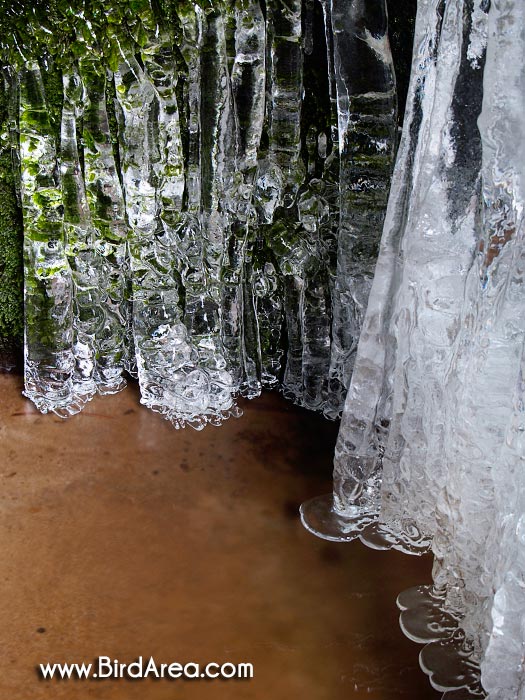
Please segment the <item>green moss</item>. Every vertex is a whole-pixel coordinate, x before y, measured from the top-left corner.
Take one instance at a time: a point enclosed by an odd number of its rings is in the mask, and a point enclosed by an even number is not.
[[[22,252],[23,230],[21,211],[17,201],[11,148],[8,140],[9,126],[9,118],[8,111],[9,91],[3,79],[0,83],[0,132],[3,138],[0,147],[0,339],[10,341],[17,345],[21,345],[23,334],[23,275]]]

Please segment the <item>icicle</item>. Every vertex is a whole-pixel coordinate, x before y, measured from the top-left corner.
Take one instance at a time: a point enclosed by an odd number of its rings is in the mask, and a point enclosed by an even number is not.
[[[264,118],[265,78],[265,26],[263,14],[258,0],[238,0],[235,4],[235,54],[231,74],[231,85],[235,120],[236,146],[236,158],[241,174],[235,175],[228,205],[231,212],[231,234],[225,246],[222,272],[224,283],[222,293],[223,342],[228,351],[228,362],[237,385],[242,395],[252,398],[260,393],[260,348],[252,281],[249,267],[251,262],[253,242],[253,228],[256,221],[253,200],[253,192],[257,163],[257,154],[261,139]]]
[[[184,191],[182,140],[178,113],[176,88],[178,70],[169,37],[160,29],[149,35],[148,49],[143,50],[143,70],[133,56],[129,56],[116,75],[117,93],[123,112],[122,157],[128,218],[135,233],[130,243],[133,286],[135,339],[143,402],[161,412],[178,427],[187,423],[200,430],[208,422],[218,423],[233,411],[232,383],[221,348],[218,309],[223,240],[222,228],[227,221],[219,210],[219,204],[228,176],[223,167],[229,134],[227,110],[220,97],[205,91],[209,86],[202,76],[206,67],[206,78],[216,91],[222,87],[214,81],[221,67],[224,32],[220,18],[209,17],[207,25],[198,7],[184,15],[181,7],[180,13],[183,35],[181,53],[187,65],[188,129],[187,177]],[[144,9],[144,27],[151,32],[152,17]],[[179,284],[184,283],[184,298],[180,297]],[[201,55],[210,63],[200,67]],[[207,100],[203,105],[201,89]],[[185,201],[187,210],[180,211]]]
[[[170,398],[176,406],[175,395],[167,397],[168,379],[163,374],[179,370],[181,374],[192,353],[182,321],[179,305],[179,296],[174,260],[167,269],[157,255],[157,218],[156,195],[152,171],[152,162],[155,158],[155,144],[151,143],[151,114],[154,109],[154,89],[134,57],[128,56],[115,74],[117,96],[122,113],[122,127],[119,134],[121,141],[121,163],[127,214],[130,230],[129,249],[133,291],[133,331],[142,403],[167,415],[171,409]],[[185,399],[180,395],[179,403]]]
[[[235,13],[236,26],[235,35],[235,58],[231,79],[237,130],[237,156],[240,169],[251,176],[257,165],[257,157],[260,144],[264,119],[265,97],[265,62],[266,42],[265,23],[259,0],[236,0]]]
[[[268,205],[289,207],[294,203],[296,194],[304,176],[304,168],[300,153],[301,146],[300,131],[303,66],[301,39],[302,29],[301,25],[302,7],[300,0],[294,0],[286,3],[281,0],[270,0],[267,4],[267,29],[270,56],[269,63],[270,98],[269,127],[269,165],[267,177],[275,179],[275,183],[266,183],[274,186],[278,198],[268,200]]]
[[[275,254],[280,273],[295,277],[283,282],[283,308],[287,324],[288,355],[283,383],[283,393],[293,400],[299,401],[302,393],[302,307],[296,307],[301,298],[300,290],[304,285],[304,264],[307,254],[298,224],[295,206],[297,194],[306,174],[301,155],[301,102],[303,91],[302,18],[302,3],[298,0],[288,3],[276,0],[267,3],[268,70],[269,92],[268,117],[268,133],[269,143],[267,157],[260,160],[257,185],[257,198],[262,223],[270,224],[267,230],[261,229],[266,244]],[[266,375],[270,375],[275,364],[275,357],[266,362],[263,357]],[[268,299],[269,311],[274,316],[278,306],[277,299]],[[262,297],[257,303],[261,307],[264,302]],[[264,269],[262,259],[258,267]],[[276,383],[277,376],[269,382]]]
[[[328,277],[325,267],[321,264],[317,270],[313,266],[309,269],[304,291],[303,306],[304,310],[303,327],[302,368],[304,390],[302,401],[304,407],[313,410],[322,410],[326,399],[327,374],[330,358],[331,306]]]
[[[336,451],[334,497],[305,504],[302,510],[305,525],[325,537],[343,540],[359,536],[368,546],[419,553],[427,548],[432,536],[435,556],[434,587],[418,587],[399,596],[402,628],[412,640],[428,643],[421,653],[421,666],[441,690],[463,688],[475,697],[484,697],[478,674],[485,647],[496,655],[482,666],[497,698],[517,697],[521,689],[514,671],[521,662],[522,587],[515,585],[523,576],[520,489],[524,324],[523,313],[523,203],[522,160],[523,67],[521,63],[523,11],[514,4],[490,7],[489,58],[484,70],[484,49],[487,33],[487,3],[458,1],[421,3],[416,34],[416,49],[406,123],[392,189],[384,236]],[[378,498],[381,476],[383,481],[380,514]],[[479,217],[481,170],[483,207]]]
[[[21,191],[24,220],[25,322],[25,393],[42,412],[53,411],[61,416],[81,410],[82,400],[74,395],[72,377],[74,369],[72,321],[72,303],[73,297],[71,271],[66,257],[63,223],[63,201],[58,179],[56,151],[48,117],[41,74],[37,62],[29,62],[21,74],[20,93],[20,131]]]
[[[233,375],[226,369],[228,356],[222,342],[220,311],[224,298],[223,277],[225,244],[230,236],[234,189],[235,125],[227,56],[224,19],[218,11],[208,14],[204,23],[200,56],[199,87],[200,157],[201,226],[200,257],[199,266],[186,288],[186,318],[199,349],[203,363],[214,375],[213,385],[217,400],[217,422],[220,418],[221,404],[226,411],[232,404],[227,394],[239,389],[242,378],[238,355],[232,367]]]
[[[330,354],[328,366],[331,360],[333,337],[332,329],[333,319],[334,290],[337,278],[337,255],[340,218],[340,195],[339,188],[340,168],[337,93],[334,62],[335,59],[331,0],[321,0],[326,51],[326,63],[329,105],[328,132],[321,131],[317,138],[318,157],[323,164],[322,177],[322,202],[326,210],[323,216],[318,216],[319,235],[322,245],[328,277],[328,290],[330,294],[330,347],[324,351]],[[332,419],[340,416],[340,406],[332,406],[333,402],[327,402],[328,393],[329,367],[325,372],[324,386],[320,387],[324,400],[322,408],[326,417]],[[327,366],[324,359],[322,365]]]
[[[371,286],[386,207],[394,154],[396,127],[396,97],[394,72],[387,31],[386,6],[384,0],[365,3],[331,0],[331,12],[334,52],[334,71],[337,101],[339,156],[340,160],[339,185],[340,228],[338,238],[337,271],[333,295],[333,340],[330,373],[330,406],[326,411],[327,415],[338,415],[341,411],[352,372],[358,340]]]
[[[304,288],[302,296],[302,367],[303,391],[300,400],[301,405],[312,410],[324,410],[326,401],[331,347],[331,281],[335,275],[338,217],[338,169],[337,146],[331,142],[329,127],[333,119],[328,68],[331,52],[327,48],[327,39],[320,3],[310,9],[315,13],[307,22],[312,22],[311,57],[306,53],[304,65],[304,89],[302,126],[306,151],[308,176],[297,202],[297,216],[302,228],[301,235],[307,245],[308,257],[304,270]]]
[[[333,143],[333,148],[338,148],[339,141],[338,136],[338,121],[337,92],[334,62],[334,41],[332,19],[332,5],[331,0],[320,0],[323,11],[323,15],[327,56],[327,63],[330,105],[331,109],[330,114],[330,136]]]
[[[417,181],[419,165],[418,154],[423,148],[421,141],[423,115],[432,104],[436,46],[440,28],[435,22],[439,14],[433,4],[419,9],[414,46],[419,49],[414,54],[404,130],[394,171],[381,247],[360,340],[357,358],[346,400],[334,458],[334,493],[303,504],[302,513],[304,525],[320,536],[336,540],[350,540],[355,538],[379,516],[382,457],[389,433],[388,429],[392,416],[392,396],[395,379],[394,369],[398,339],[396,326],[393,322],[394,303],[403,270],[401,248],[407,227],[407,217],[412,205],[411,196],[412,183]]]
[[[435,72],[427,88],[429,96],[423,106],[423,120],[417,156],[422,166],[414,182],[402,251],[405,261],[394,321],[397,325],[395,377],[392,418],[388,442],[385,448],[382,519],[395,533],[406,532],[407,547],[416,546],[418,537],[429,538],[435,531],[435,503],[444,481],[442,453],[444,444],[443,419],[445,383],[457,342],[466,271],[472,264],[477,233],[475,215],[479,194],[479,173],[481,165],[481,144],[475,124],[481,108],[483,54],[474,67],[468,57],[472,8],[464,9],[462,0],[447,5],[441,25]],[[461,171],[461,186],[456,182]]]
[[[60,142],[61,180],[64,211],[64,227],[66,252],[72,272],[74,301],[73,330],[73,352],[75,360],[73,379],[75,391],[86,400],[90,399],[96,391],[95,378],[95,362],[99,349],[97,340],[104,322],[104,312],[101,307],[100,290],[102,275],[101,262],[95,251],[95,234],[91,221],[80,164],[77,141],[77,120],[82,114],[82,107],[84,100],[83,86],[77,72],[72,70],[63,77],[64,95]]]
[[[230,214],[227,209],[232,193],[232,176],[231,161],[234,151],[234,126],[227,60],[225,28],[223,19],[219,13],[212,12],[204,19],[196,15],[197,29],[200,36],[200,51],[196,61],[193,53],[194,49],[188,41],[185,49],[188,59],[190,90],[189,118],[190,126],[190,148],[188,170],[195,161],[196,179],[187,181],[190,216],[187,229],[194,235],[194,267],[185,280],[185,318],[192,340],[199,351],[199,364],[207,381],[206,400],[209,421],[219,425],[223,418],[238,411],[234,405],[232,395],[236,389],[235,382],[227,366],[225,351],[221,338],[220,311],[222,288],[221,278],[225,233],[230,228]],[[197,71],[192,75],[191,63],[195,61]],[[192,139],[197,150],[192,151]],[[195,213],[191,213],[192,200]],[[197,128],[192,134],[192,124]],[[195,100],[190,99],[194,90]]]
[[[106,105],[106,72],[90,59],[82,59],[79,64],[79,72],[86,92],[83,119],[84,164],[86,195],[90,209],[92,223],[96,231],[96,248],[100,258],[101,272],[99,281],[100,301],[104,311],[104,318],[98,333],[97,361],[95,371],[98,393],[116,393],[127,384],[122,376],[124,369],[130,369],[129,344],[131,313],[128,296],[129,263],[127,253],[127,227],[123,195],[115,161]]]
[[[250,281],[254,296],[255,312],[258,328],[258,335],[261,358],[261,384],[266,388],[276,388],[279,384],[282,371],[283,348],[282,343],[282,327],[284,318],[283,307],[283,283],[277,258],[273,250],[272,241],[272,227],[258,225],[255,239],[246,255],[247,267],[247,276]]]
[[[523,176],[523,65],[519,58],[523,53],[522,31],[525,15],[520,3],[507,3],[504,10],[495,3],[489,10],[487,58],[483,74],[483,104],[478,123],[482,142],[481,203],[477,224],[480,236],[476,257],[466,279],[456,352],[447,369],[443,413],[444,435],[442,456],[445,483],[436,495],[437,528],[434,538],[434,590],[441,590],[441,600],[428,607],[425,616],[417,620],[417,608],[411,616],[428,639],[439,614],[451,613],[456,620],[456,629],[443,631],[424,649],[425,670],[433,676],[439,671],[442,687],[473,686],[474,693],[479,691],[479,661],[482,665],[482,682],[491,699],[522,698],[523,587],[519,582],[525,573],[521,525],[523,509],[523,379],[525,332],[523,277],[525,261],[524,181]],[[474,67],[483,66],[487,19],[483,2],[474,7],[466,57]],[[463,659],[463,667],[455,661],[452,669],[469,667],[478,673],[460,678],[442,663],[458,627],[463,637],[462,645],[453,647]]]
[[[283,380],[283,396],[297,403],[301,403],[303,391],[303,368],[302,364],[303,352],[303,318],[304,296],[304,277],[300,274],[286,276],[283,281],[284,294],[283,298],[287,335],[287,344],[286,365]]]
[[[195,419],[200,426],[200,419],[196,418],[201,409],[202,397],[194,397],[192,385],[199,378],[195,374],[197,353],[183,324],[184,316],[181,280],[187,272],[187,252],[180,236],[184,226],[183,204],[185,181],[183,148],[180,111],[178,102],[180,58],[174,49],[173,38],[166,28],[157,23],[150,8],[144,10],[141,17],[147,39],[141,53],[144,69],[143,78],[152,86],[154,93],[150,114],[151,122],[146,136],[151,157],[151,182],[155,188],[155,208],[156,224],[152,251],[162,284],[165,289],[160,317],[168,310],[165,322],[152,332],[146,342],[149,352],[153,350],[156,356],[155,363],[163,393],[161,412],[177,427]]]

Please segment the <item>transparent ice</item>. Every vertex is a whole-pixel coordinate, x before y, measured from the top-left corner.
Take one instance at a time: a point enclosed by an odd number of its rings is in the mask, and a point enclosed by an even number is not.
[[[44,82],[40,79],[39,97],[43,122],[38,128],[57,202],[28,203],[33,155],[25,148],[24,135],[29,126],[24,79],[20,79],[20,122],[26,240],[26,280],[31,279],[35,244],[30,224],[36,215],[49,219],[56,230],[48,257],[60,258],[63,268],[52,268],[63,287],[55,303],[46,291],[49,337],[50,367],[63,366],[58,411],[75,412],[96,393],[111,393],[124,387],[126,372],[139,377],[142,403],[161,413],[176,426],[217,424],[237,410],[235,396],[256,397],[263,387],[278,388],[296,403],[336,419],[341,413],[376,254],[395,148],[396,95],[384,0],[367,4],[330,2],[235,0],[225,3],[178,3],[164,14],[158,4],[139,0],[130,13],[124,4],[113,19],[97,3],[79,10],[72,33],[49,17],[29,24],[27,55],[43,42],[45,61],[26,59],[36,74],[54,64],[64,83],[59,144],[54,141],[46,113]],[[26,391],[43,409],[55,406],[50,388],[31,365],[33,339],[27,341]],[[46,323],[42,305],[25,294],[31,328]]]
[[[66,416],[78,412],[93,395],[123,389],[126,373],[138,376],[142,402],[178,426],[200,428],[239,414],[236,397],[256,397],[263,387],[278,388],[295,403],[337,419],[345,407],[334,457],[334,492],[303,505],[302,522],[319,536],[343,542],[358,538],[375,549],[395,548],[409,554],[434,553],[433,583],[400,593],[398,601],[402,631],[423,645],[420,664],[446,700],[489,696],[494,700],[525,699],[525,597],[523,439],[525,305],[523,295],[525,91],[524,57],[525,9],[518,0],[419,0],[406,118],[392,176],[396,146],[396,91],[384,0],[240,0],[167,3],[144,0],[116,3],[112,15],[98,0],[44,16],[37,2],[26,25],[0,39],[12,110],[1,137],[12,142],[24,232],[25,302],[25,393],[41,411]],[[53,127],[51,74],[61,82],[58,134]]]
[[[59,181],[56,145],[51,131],[40,69],[36,62],[28,62],[20,76],[19,119],[21,178],[21,200],[24,219],[25,313],[25,353],[24,357],[25,393],[42,412],[53,411],[59,414],[78,412],[84,401],[84,396],[76,394],[73,376],[75,368],[73,318],[73,279],[66,253],[63,196]]]
[[[410,638],[426,645],[419,656],[422,668],[445,699],[482,697],[511,699],[525,697],[524,631],[522,463],[524,302],[523,289],[523,218],[524,10],[520,2],[419,2],[410,90],[402,139],[395,169],[379,257],[340,430],[334,463],[334,493],[302,505],[304,525],[322,537],[346,542],[357,537],[375,549],[395,548],[411,554],[434,551],[433,585],[413,588],[398,596],[401,628]]]

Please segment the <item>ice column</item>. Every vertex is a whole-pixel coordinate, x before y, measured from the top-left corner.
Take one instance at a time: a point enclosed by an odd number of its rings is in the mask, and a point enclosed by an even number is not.
[[[202,384],[202,400],[207,404],[203,414],[208,421],[218,425],[225,417],[238,412],[232,397],[238,387],[228,365],[221,329],[222,275],[225,245],[230,230],[235,136],[231,88],[229,79],[225,19],[219,11],[211,11],[206,17],[200,12],[184,20],[185,41],[183,52],[188,70],[188,114],[189,148],[186,187],[188,214],[183,235],[191,247],[188,251],[190,265],[182,277],[185,289],[185,321],[192,341],[198,352],[198,373],[194,378]],[[197,38],[198,53],[191,38],[192,34]]]
[[[485,508],[488,489],[484,492],[477,486],[478,498],[472,498],[472,483],[459,494],[465,505],[455,517],[454,543],[464,560],[458,563],[466,581],[463,599],[465,610],[464,627],[482,651],[481,680],[490,700],[525,699],[525,675],[523,651],[525,643],[524,546],[525,542],[524,415],[525,383],[525,290],[524,283],[525,261],[525,91],[524,39],[525,9],[521,2],[494,2],[490,8],[487,56],[482,114],[479,123],[483,146],[482,188],[483,204],[481,221],[483,236],[479,255],[475,302],[480,331],[471,362],[482,384],[475,402],[473,387],[465,386],[476,412],[467,426],[476,428],[471,437],[487,455],[484,459],[486,474],[483,478],[491,482],[494,502]],[[473,548],[469,550],[468,522],[472,533]],[[461,529],[460,516],[466,513],[469,519]],[[471,557],[480,553],[480,563],[475,567]],[[479,400],[480,396],[489,397],[489,402]],[[485,531],[489,535],[481,547]]]
[[[73,285],[71,272],[66,254],[63,215],[63,201],[59,178],[56,148],[51,131],[40,68],[36,62],[28,62],[20,76],[20,119],[21,198],[24,219],[25,329],[25,352],[24,357],[25,393],[42,412],[53,411],[61,416],[81,410],[84,398],[75,394],[73,375],[75,364],[73,352]]]
[[[311,505],[311,526],[315,530],[315,517],[323,534],[323,518],[327,523],[327,537],[350,539],[360,535],[373,547],[394,547],[411,552],[425,551],[435,530],[435,503],[445,479],[442,457],[444,434],[444,386],[458,339],[466,273],[472,264],[477,238],[476,224],[481,148],[476,122],[481,106],[486,17],[482,4],[469,5],[450,1],[444,9],[439,3],[421,3],[417,21],[414,62],[404,132],[396,166],[378,264],[337,445],[334,466],[334,495]],[[368,527],[378,518],[382,485],[381,526]]]
[[[73,352],[75,363],[73,378],[75,392],[87,400],[96,393],[95,368],[96,357],[99,353],[98,341],[104,324],[104,312],[101,306],[100,290],[102,279],[101,260],[95,250],[95,231],[92,225],[79,158],[77,121],[82,117],[84,98],[84,89],[77,70],[71,69],[63,76],[64,96],[61,124],[60,145],[60,170],[64,216],[65,250],[72,271],[73,289]]]
[[[486,41],[487,15],[481,2],[462,2],[447,2],[443,12],[433,89],[433,101],[420,129],[422,135],[417,156],[422,166],[413,183],[412,202],[401,251],[405,261],[393,321],[397,328],[392,417],[383,460],[383,483],[380,533],[366,535],[367,542],[378,544],[382,537],[387,545],[395,539],[397,548],[417,551],[436,531],[435,506],[447,477],[443,454],[448,442],[445,433],[447,400],[452,390],[448,384],[461,335],[466,272],[471,268],[480,233],[477,217],[480,195],[481,141],[476,123],[481,109],[484,56]]]
[[[329,67],[333,57],[333,43],[326,33],[326,27],[332,25],[329,17],[325,24],[321,3],[310,3],[305,8],[304,53],[304,89],[301,126],[302,132],[303,156],[306,166],[305,182],[297,199],[297,218],[300,224],[300,235],[306,253],[302,264],[303,278],[301,328],[302,334],[302,392],[298,399],[302,407],[322,411],[326,405],[331,348],[333,279],[336,271],[337,237],[339,218],[339,172],[336,109],[330,98],[330,85],[333,74]]]
[[[199,266],[186,281],[186,322],[199,353],[199,364],[207,374],[209,385],[208,399],[210,412],[216,414],[209,419],[216,423],[221,422],[221,415],[233,406],[232,394],[240,388],[240,377],[234,378],[229,368],[221,332],[221,304],[223,288],[223,271],[225,247],[231,230],[232,215],[235,210],[234,189],[235,155],[235,123],[227,54],[225,18],[220,11],[212,11],[206,17],[202,25],[202,42],[200,52],[199,83],[199,150],[200,210],[198,217],[200,228],[199,253]]]
[[[437,527],[432,544],[435,556],[434,586],[420,605],[409,605],[401,617],[402,624],[412,638],[431,642],[422,650],[421,661],[434,686],[441,688],[468,688],[473,695],[488,691],[490,698],[524,698],[523,673],[523,536],[521,519],[523,511],[523,367],[525,328],[523,274],[525,259],[523,207],[525,199],[523,160],[524,108],[523,30],[525,15],[520,3],[492,4],[488,16],[488,42],[483,84],[483,107],[478,123],[482,142],[481,199],[478,221],[479,239],[476,256],[466,281],[458,340],[446,379],[444,395],[444,488],[437,493],[436,507]]]
[[[337,266],[332,305],[333,320],[331,360],[329,374],[329,405],[325,410],[326,415],[340,415],[353,368],[355,353],[372,281],[385,212],[394,156],[397,106],[393,63],[388,39],[386,5],[385,0],[375,0],[371,2],[331,0],[330,14],[333,40],[333,66],[337,105],[339,157],[339,222]]]
[[[242,395],[252,398],[260,394],[261,380],[261,356],[252,280],[253,241],[255,236],[256,213],[253,198],[257,166],[257,157],[263,130],[266,85],[265,66],[266,38],[264,17],[259,1],[237,0],[231,18],[234,25],[231,78],[232,114],[234,121],[234,150],[230,162],[229,185],[225,198],[231,223],[229,233],[224,245],[222,269],[222,335],[230,370],[233,374],[235,386]],[[231,172],[233,168],[239,169],[236,173]]]
[[[263,382],[268,386],[275,386],[279,380],[281,352],[279,345],[282,319],[285,316],[288,348],[283,385],[284,393],[292,399],[301,394],[302,382],[301,357],[302,348],[301,335],[302,242],[298,230],[295,205],[297,193],[304,177],[304,166],[301,156],[301,101],[303,88],[302,17],[302,3],[297,0],[286,3],[281,0],[271,0],[266,6],[267,62],[267,118],[266,129],[267,145],[259,160],[255,197],[258,208],[260,230],[254,254],[254,283],[257,296],[257,309],[260,319]]]
[[[117,392],[125,386],[124,369],[132,369],[130,356],[133,352],[130,335],[131,317],[128,287],[129,283],[128,230],[123,195],[114,154],[106,101],[107,83],[105,68],[99,62],[84,58],[79,63],[79,74],[85,88],[82,129],[85,185],[92,223],[96,231],[96,249],[99,255],[100,269],[99,281],[100,301],[104,316],[99,330],[95,374],[98,392],[103,394]]]
[[[361,531],[378,517],[382,468],[382,459],[392,413],[393,369],[396,355],[396,329],[392,322],[397,291],[403,271],[403,259],[400,252],[406,228],[408,212],[413,204],[411,198],[412,185],[422,165],[417,156],[421,147],[422,124],[432,110],[436,55],[440,31],[440,15],[435,2],[420,4],[414,42],[415,50],[406,109],[404,127],[393,176],[379,255],[359,343],[359,348],[342,418],[334,462],[334,492],[303,504],[301,511],[304,525],[319,536],[335,540],[355,539]],[[332,16],[327,7],[325,17]],[[332,34],[327,30],[328,41]]]

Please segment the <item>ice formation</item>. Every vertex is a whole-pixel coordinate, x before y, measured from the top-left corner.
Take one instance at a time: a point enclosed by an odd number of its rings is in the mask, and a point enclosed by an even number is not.
[[[124,372],[138,375],[142,403],[161,413],[175,425],[199,428],[236,413],[235,396],[257,397],[263,387],[279,387],[291,400],[335,418],[341,413],[370,284],[384,215],[396,140],[396,94],[384,0],[366,3],[239,0],[228,2],[132,3],[120,0],[109,15],[101,2],[48,8],[45,3],[28,11],[23,1],[12,7],[12,39],[4,39],[4,71],[20,137],[15,149],[20,162],[22,211],[24,218],[26,291],[25,392],[41,410],[66,415],[76,412],[96,393],[111,393],[125,386]],[[57,78],[63,82],[57,117],[58,134],[54,134],[47,86]]]
[[[417,554],[432,549],[434,554],[433,585],[416,587],[399,595],[400,623],[407,636],[424,644],[420,663],[444,698],[486,697],[509,700],[525,698],[523,526],[523,345],[525,336],[523,283],[524,245],[524,142],[525,72],[524,53],[525,9],[520,1],[419,1],[409,99],[393,180],[379,257],[339,433],[334,464],[334,493],[302,505],[304,525],[320,536],[345,542],[358,537],[368,546]]]
[[[525,700],[525,541],[523,465],[524,222],[525,9],[520,0],[419,0],[410,84],[401,141],[391,177],[396,145],[396,86],[388,38],[386,0],[233,0],[187,2],[115,0],[109,14],[104,3],[27,3],[17,0],[0,19],[2,56],[0,157],[13,156],[13,200],[17,196],[24,228],[25,312],[25,393],[41,411],[66,416],[79,411],[94,394],[120,391],[127,375],[138,376],[142,402],[179,427],[217,424],[237,411],[235,396],[257,397],[263,387],[279,387],[290,400],[336,419],[344,408],[334,463],[334,492],[303,505],[303,523],[321,537],[418,554],[432,550],[435,557],[433,583],[399,594],[402,630],[422,644],[421,665],[447,700],[487,696],[494,700]]]

